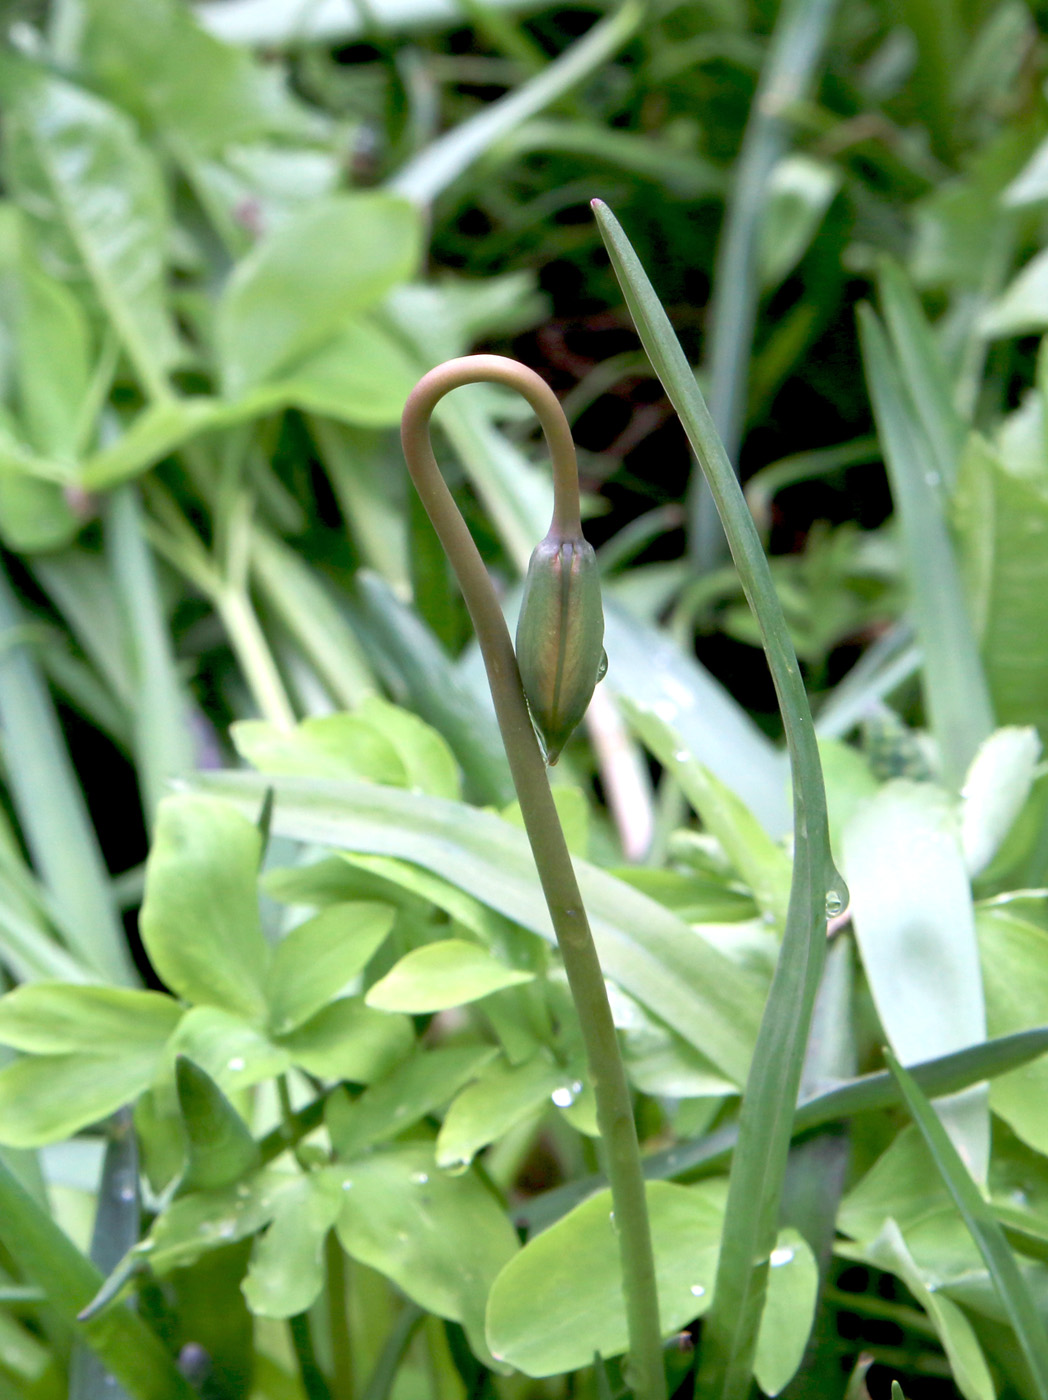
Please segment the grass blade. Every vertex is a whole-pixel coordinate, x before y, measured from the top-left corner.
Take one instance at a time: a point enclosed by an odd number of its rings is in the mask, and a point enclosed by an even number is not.
[[[761,1024],[743,1100],[713,1302],[704,1327],[697,1393],[712,1400],[745,1400],[748,1396],[793,1120],[813,1006],[825,958],[825,916],[842,908],[847,895],[830,853],[823,782],[814,729],[795,654],[756,528],[695,378],[643,268],[617,222],[604,205],[594,201],[596,218],[643,345],[681,420],[708,481],[750,606],[758,621],[783,718],[793,777],[795,851],[793,877],[783,945]]]
[[[934,460],[920,424],[914,418],[882,327],[871,308],[864,306],[859,311],[860,338],[876,423],[882,441],[895,504],[901,520],[914,617],[923,652],[922,684],[931,728],[938,744],[945,781],[959,788],[975,752],[994,727],[993,709],[945,519],[939,477],[927,465]]]
[[[4,634],[0,666],[0,718],[11,795],[33,860],[57,907],[75,953],[96,971],[123,985],[134,985],[137,980],[110,894],[106,868],[48,691],[32,654],[19,638],[23,617],[5,574],[0,570],[0,634]]]
[[[812,80],[835,7],[835,0],[787,0],[781,5],[751,109],[718,243],[709,323],[707,365],[713,419],[730,461],[735,462],[742,434],[753,331],[760,294],[757,254],[763,212],[767,204],[770,175],[788,143],[787,111],[804,96]],[[723,536],[710,507],[710,498],[702,476],[695,474],[689,509],[692,558],[705,570],[720,561]]]
[[[626,0],[541,72],[507,96],[492,103],[433,143],[409,162],[389,181],[389,188],[420,204],[429,204],[503,136],[511,133],[572,89],[613,56],[633,36],[644,18],[646,8],[637,0]]]
[[[1003,1306],[1031,1371],[1039,1400],[1048,1400],[1048,1336],[1003,1230],[961,1159],[934,1110],[913,1078],[886,1048],[885,1058],[915,1122],[996,1286]]]
[[[102,1288],[103,1274],[78,1249],[44,1209],[17,1180],[4,1163],[0,1161],[0,1241],[22,1275],[43,1289],[50,1304],[68,1325],[76,1325],[77,1333],[134,1400],[199,1400],[156,1335],[138,1315],[122,1305],[78,1325],[78,1314]]]

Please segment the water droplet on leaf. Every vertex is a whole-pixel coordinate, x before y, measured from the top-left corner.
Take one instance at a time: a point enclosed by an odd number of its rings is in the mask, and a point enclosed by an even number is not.
[[[771,1268],[780,1267],[790,1263],[794,1259],[795,1253],[794,1248],[787,1246],[781,1246],[772,1251],[769,1261]]]

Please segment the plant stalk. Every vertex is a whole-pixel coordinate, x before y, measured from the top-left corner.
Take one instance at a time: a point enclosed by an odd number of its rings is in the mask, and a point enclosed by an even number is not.
[[[411,477],[456,573],[476,631],[522,815],[579,1018],[593,1086],[620,1247],[633,1384],[638,1400],[664,1400],[666,1393],[653,1254],[641,1162],[632,1105],[602,973],[519,676],[514,648],[497,598],[476,545],[436,465],[428,425],[435,405],[450,390],[472,382],[496,382],[517,390],[528,400],[540,420],[552,456],[555,494],[554,523],[566,531],[578,527],[578,487],[574,448],[569,428],[554,394],[538,375],[509,359],[482,354],[449,361],[427,374],[411,394],[403,415],[402,440]]]

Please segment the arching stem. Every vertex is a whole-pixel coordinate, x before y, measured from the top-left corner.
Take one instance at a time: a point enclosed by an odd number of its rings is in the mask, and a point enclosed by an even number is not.
[[[410,474],[456,574],[476,631],[526,830],[560,949],[583,1035],[619,1240],[629,1338],[631,1381],[638,1400],[665,1400],[666,1392],[652,1245],[638,1141],[630,1096],[600,965],[520,680],[514,649],[500,606],[477,547],[436,465],[428,427],[435,404],[450,390],[474,382],[496,382],[518,390],[534,408],[543,429],[553,462],[555,497],[554,524],[566,532],[579,529],[578,481],[574,447],[566,420],[552,391],[534,372],[504,357],[480,355],[451,360],[428,373],[411,393],[402,419],[402,441]]]

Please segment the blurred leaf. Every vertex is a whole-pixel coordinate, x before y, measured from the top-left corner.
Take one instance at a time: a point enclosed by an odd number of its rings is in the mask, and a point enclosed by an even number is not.
[[[80,421],[91,378],[89,322],[78,299],[64,282],[40,269],[23,247],[20,267],[16,328],[17,354],[15,363],[20,406],[32,445],[41,455],[69,459],[79,454],[84,426]]]
[[[754,1363],[754,1374],[761,1391],[768,1396],[776,1396],[788,1384],[800,1367],[811,1331],[819,1285],[818,1267],[809,1245],[795,1229],[780,1231],[770,1258],[770,1272]]]
[[[963,458],[954,501],[953,515],[968,595],[998,722],[1003,725],[1036,724],[1043,741],[1048,735],[1048,644],[1048,554],[1043,543],[1048,526],[1048,477],[1042,461],[1035,476],[999,454],[983,438],[973,435]]]
[[[316,1171],[298,1180],[278,1197],[273,1221],[264,1235],[256,1242],[247,1275],[242,1286],[249,1308],[256,1316],[284,1318],[305,1312],[316,1300],[324,1284],[323,1247],[328,1232],[335,1224],[344,1206],[343,1181],[341,1171]]]
[[[184,1055],[207,1073],[227,1094],[284,1073],[290,1066],[290,1058],[286,1050],[269,1039],[256,1027],[216,1006],[200,1005],[186,1012],[169,1044],[167,1052],[173,1069],[176,1055]]]
[[[767,202],[758,231],[758,259],[760,266],[760,280],[765,288],[776,287],[789,275],[809,247],[841,185],[841,173],[832,165],[800,153],[791,153],[779,160],[772,170],[766,193]]]
[[[553,1375],[590,1365],[595,1352],[606,1358],[621,1354],[628,1344],[618,1239],[612,1216],[610,1190],[598,1192],[533,1239],[506,1265],[492,1286],[487,1315],[488,1343],[494,1355],[533,1377]],[[713,1285],[723,1217],[724,1183],[712,1181],[693,1188],[655,1182],[646,1186],[655,1260],[661,1325],[665,1332],[676,1331],[707,1310]]]
[[[66,1327],[74,1327],[77,1315],[97,1292],[102,1282],[102,1273],[79,1252],[61,1228],[0,1162],[0,1241],[22,1275],[41,1287]],[[181,1375],[166,1348],[139,1315],[127,1309],[120,1308],[82,1324],[80,1335],[135,1400],[193,1400],[195,1392]]]
[[[844,866],[851,894],[852,919],[869,985],[881,1023],[895,1052],[912,1064],[986,1039],[986,1020],[971,893],[952,804],[936,786],[898,781],[886,785],[852,817],[843,835]],[[985,1089],[974,1089],[938,1109],[976,1177],[985,1181],[989,1151],[989,1121]]]
[[[89,0],[83,5],[81,55],[88,72],[105,95],[168,138],[177,150],[180,141],[199,151],[214,151],[264,135],[304,136],[313,127],[304,108],[298,106],[271,65],[266,66],[242,48],[219,41],[200,26],[191,10],[174,0],[124,0],[116,7],[104,0]]]
[[[481,1149],[501,1137],[514,1126],[550,1104],[551,1097],[564,1082],[564,1074],[541,1052],[523,1065],[511,1066],[500,1060],[487,1067],[476,1080],[461,1091],[448,1108],[436,1144],[437,1166],[453,1168],[468,1164]]]
[[[1013,337],[1043,331],[1048,327],[1048,250],[1042,250],[1034,255],[1023,267],[1000,296],[989,305],[980,318],[978,325],[982,334],[990,338]]]
[[[257,875],[261,854],[260,835],[252,822],[223,802],[188,793],[166,798],[159,810],[154,842],[147,865],[145,897],[140,919],[143,943],[158,974],[176,994],[192,1002],[223,1008],[253,1020],[266,1014],[265,983],[270,954],[261,930],[257,894]]]
[[[87,280],[150,394],[161,399],[168,392],[164,375],[178,352],[164,292],[164,258],[168,233],[168,216],[159,169],[126,116],[97,97],[54,76],[9,61],[5,68],[9,99],[4,148],[6,171],[13,192],[25,211],[42,265],[59,277]]]
[[[533,980],[534,974],[507,967],[479,946],[459,939],[445,939],[413,950],[400,959],[390,971],[367,992],[367,1005],[384,1010],[423,1014],[469,1003],[502,988]]]
[[[128,1102],[135,1100],[151,1083],[160,1058],[160,1048],[132,1048],[120,1054],[92,1054],[81,1051],[19,1059],[0,1070],[0,1139],[12,1146],[35,1147],[69,1137],[86,1126],[104,1119]]]
[[[968,771],[962,791],[961,836],[966,865],[970,874],[976,876],[991,862],[1010,831],[1030,794],[1041,749],[1040,739],[1032,728],[1009,727],[997,730],[981,745]]]
[[[343,1168],[347,1194],[336,1230],[348,1255],[387,1276],[411,1299],[438,1316],[463,1323],[476,1355],[483,1361],[489,1357],[484,1338],[484,1311],[492,1281],[518,1248],[516,1232],[486,1186],[473,1172],[453,1175],[438,1169],[429,1146],[414,1145],[392,1150],[380,1150]]]
[[[396,1067],[388,1076],[375,1082],[351,1103],[337,1093],[328,1098],[325,1119],[336,1152],[344,1159],[354,1157],[373,1144],[398,1135],[425,1116],[442,1108],[464,1084],[473,1079],[497,1054],[496,1047],[485,1045],[442,1047],[417,1054]]]
[[[977,922],[985,994],[988,1031],[995,1036],[1020,1031],[1043,1019],[1048,1011],[1048,932],[1004,907],[980,907]],[[1048,1126],[1042,1109],[1048,1089],[1048,1064],[1041,1058],[993,1080],[990,1090],[991,1107],[1024,1140],[1040,1152],[1048,1152]]]
[[[271,1026],[277,1033],[290,1031],[346,991],[390,933],[396,910],[382,904],[351,902],[331,905],[287,933],[276,946],[268,978],[268,994]]]
[[[263,773],[303,777],[360,779],[400,787],[407,787],[407,774],[395,744],[384,732],[358,713],[323,716],[303,721],[291,731],[264,720],[241,720],[231,726],[231,736],[241,756]]]
[[[867,306],[858,315],[864,359],[878,431],[884,446],[895,505],[901,519],[914,616],[923,650],[922,687],[946,782],[958,786],[979,745],[993,729],[993,712],[985,676],[976,649],[975,637],[945,519],[942,484],[937,473],[926,468],[930,455],[923,429],[909,407],[898,366],[893,361],[881,325]],[[1010,718],[999,714],[1002,723]]]
[[[511,919],[551,941],[552,932],[525,836],[498,818],[472,808],[375,785],[278,778],[266,780],[243,774],[201,776],[197,782],[254,812],[265,784],[275,787],[274,832],[312,843],[399,857],[436,872]],[[758,985],[669,912],[594,867],[578,861],[576,869],[604,972],[701,1050],[736,1083],[743,1071],[752,1047],[761,996]]]
[[[378,696],[369,696],[361,703],[356,713],[390,739],[403,762],[409,787],[433,796],[457,800],[461,797],[458,768],[450,748],[441,734],[410,711],[397,706]]]
[[[181,1055],[176,1058],[176,1087],[187,1146],[186,1166],[179,1183],[179,1194],[194,1190],[223,1188],[234,1183],[258,1166],[259,1158],[258,1148],[247,1126],[211,1077],[188,1057]]]
[[[217,309],[216,332],[226,394],[235,395],[293,365],[339,335],[348,318],[376,304],[388,290],[411,274],[419,254],[420,227],[417,215],[405,201],[385,193],[365,192],[330,196],[308,206],[281,227],[262,239],[237,265],[223,291]]]
[[[0,1043],[40,1055],[65,1055],[79,1051],[89,1054],[118,1056],[124,1051],[160,1050],[183,1015],[183,1008],[174,999],[157,992],[98,986],[74,986],[43,982],[17,988],[0,999]]]
[[[384,1013],[366,1006],[361,998],[343,998],[330,1003],[310,1019],[277,1039],[293,1061],[311,1074],[321,1077],[367,1083],[382,1077],[409,1054],[414,1042],[412,1026],[407,1017]]]

